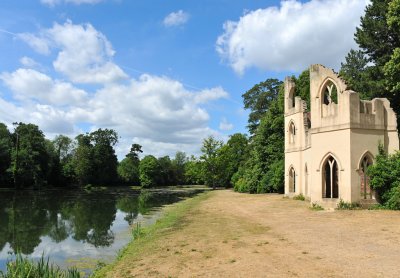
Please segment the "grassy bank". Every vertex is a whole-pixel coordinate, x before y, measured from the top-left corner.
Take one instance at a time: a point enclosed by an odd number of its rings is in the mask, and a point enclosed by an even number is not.
[[[213,192],[206,192],[194,197],[164,208],[164,214],[155,224],[148,227],[142,228],[139,225],[134,228],[132,233],[134,238],[125,248],[120,251],[115,262],[95,271],[92,277],[107,277],[107,273],[112,273],[115,268],[125,262],[133,262],[129,264],[131,268],[135,267],[135,261],[148,254],[157,248],[155,242],[166,235],[171,233],[178,229],[185,224],[185,216],[195,207],[201,202],[207,199]],[[127,276],[129,276],[129,269],[127,269]]]

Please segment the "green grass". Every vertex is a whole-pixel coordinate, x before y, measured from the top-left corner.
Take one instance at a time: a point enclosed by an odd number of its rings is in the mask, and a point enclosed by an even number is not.
[[[305,201],[305,198],[303,194],[301,192],[300,194],[293,197],[293,200],[296,200]]]
[[[0,272],[0,278],[77,278],[81,277],[80,273],[75,269],[61,270],[58,266],[54,264],[50,264],[48,259],[46,260],[43,255],[40,260],[36,262],[32,260],[22,256],[21,254],[17,254],[15,260],[7,262],[7,268],[6,273]]]
[[[316,211],[320,211],[325,209],[317,203],[313,203],[315,202],[311,203],[311,205],[310,209]]]
[[[361,209],[361,208],[360,204],[356,203],[350,203],[346,202],[341,199],[337,205],[337,210],[352,210]]]
[[[132,266],[140,257],[145,255],[145,253],[158,248],[155,243],[158,239],[175,230],[179,229],[185,222],[184,216],[193,208],[197,206],[201,202],[208,198],[213,193],[209,191],[200,194],[195,197],[185,200],[167,208],[166,209],[162,217],[153,225],[146,227],[134,227],[133,234],[135,230],[140,230],[140,236],[135,238],[128,245],[122,249],[120,251],[115,262],[96,270],[91,277],[105,277],[109,273],[113,272],[117,267],[117,265],[123,261],[129,261]]]

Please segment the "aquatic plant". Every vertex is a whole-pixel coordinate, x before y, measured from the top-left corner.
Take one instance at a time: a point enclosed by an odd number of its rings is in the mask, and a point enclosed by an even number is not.
[[[49,263],[49,258],[45,259],[43,254],[39,261],[36,262],[26,257],[19,253],[17,253],[15,259],[15,260],[7,262],[7,268],[6,273],[0,272],[0,278],[18,278],[22,277],[27,278],[80,278],[81,276],[77,269],[73,268],[65,270],[60,269],[57,265]]]

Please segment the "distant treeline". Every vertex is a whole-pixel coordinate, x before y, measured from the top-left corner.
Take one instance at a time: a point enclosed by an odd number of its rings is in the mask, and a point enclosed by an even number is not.
[[[132,185],[146,187],[193,184],[204,184],[212,186],[231,186],[231,177],[237,170],[245,155],[248,141],[245,135],[241,134],[232,135],[226,145],[210,136],[204,140],[202,149],[203,155],[198,158],[194,156],[189,157],[183,152],[177,152],[174,158],[167,156],[157,158],[152,155],[147,155],[140,159],[139,154],[143,152],[140,144],[132,144],[130,151],[122,161],[118,161],[114,147],[118,141],[118,133],[111,129],[99,129],[93,132],[79,135],[72,139],[63,135],[56,136],[54,140],[46,139],[42,131],[35,124],[14,123],[15,128],[10,132],[5,124],[0,123],[0,187],[37,188],[49,186],[65,187],[70,186],[97,186]]]

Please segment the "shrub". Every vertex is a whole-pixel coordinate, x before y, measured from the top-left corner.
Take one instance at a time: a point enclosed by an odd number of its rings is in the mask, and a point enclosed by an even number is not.
[[[359,209],[360,207],[361,206],[357,203],[350,203],[346,202],[341,199],[340,199],[339,203],[337,205],[337,209],[340,210],[350,210]]]
[[[300,194],[293,197],[294,200],[298,200],[305,201],[305,197],[304,196],[301,192]]]
[[[400,152],[395,152],[397,153],[391,155],[387,155],[384,150],[382,145],[379,145],[379,153],[376,158],[376,162],[368,168],[367,174],[370,176],[370,184],[372,188],[377,193],[377,198],[382,205],[387,208],[392,209],[400,210]]]
[[[317,203],[313,202],[312,204],[311,202],[311,206],[310,208],[311,210],[320,211],[325,209]]]

